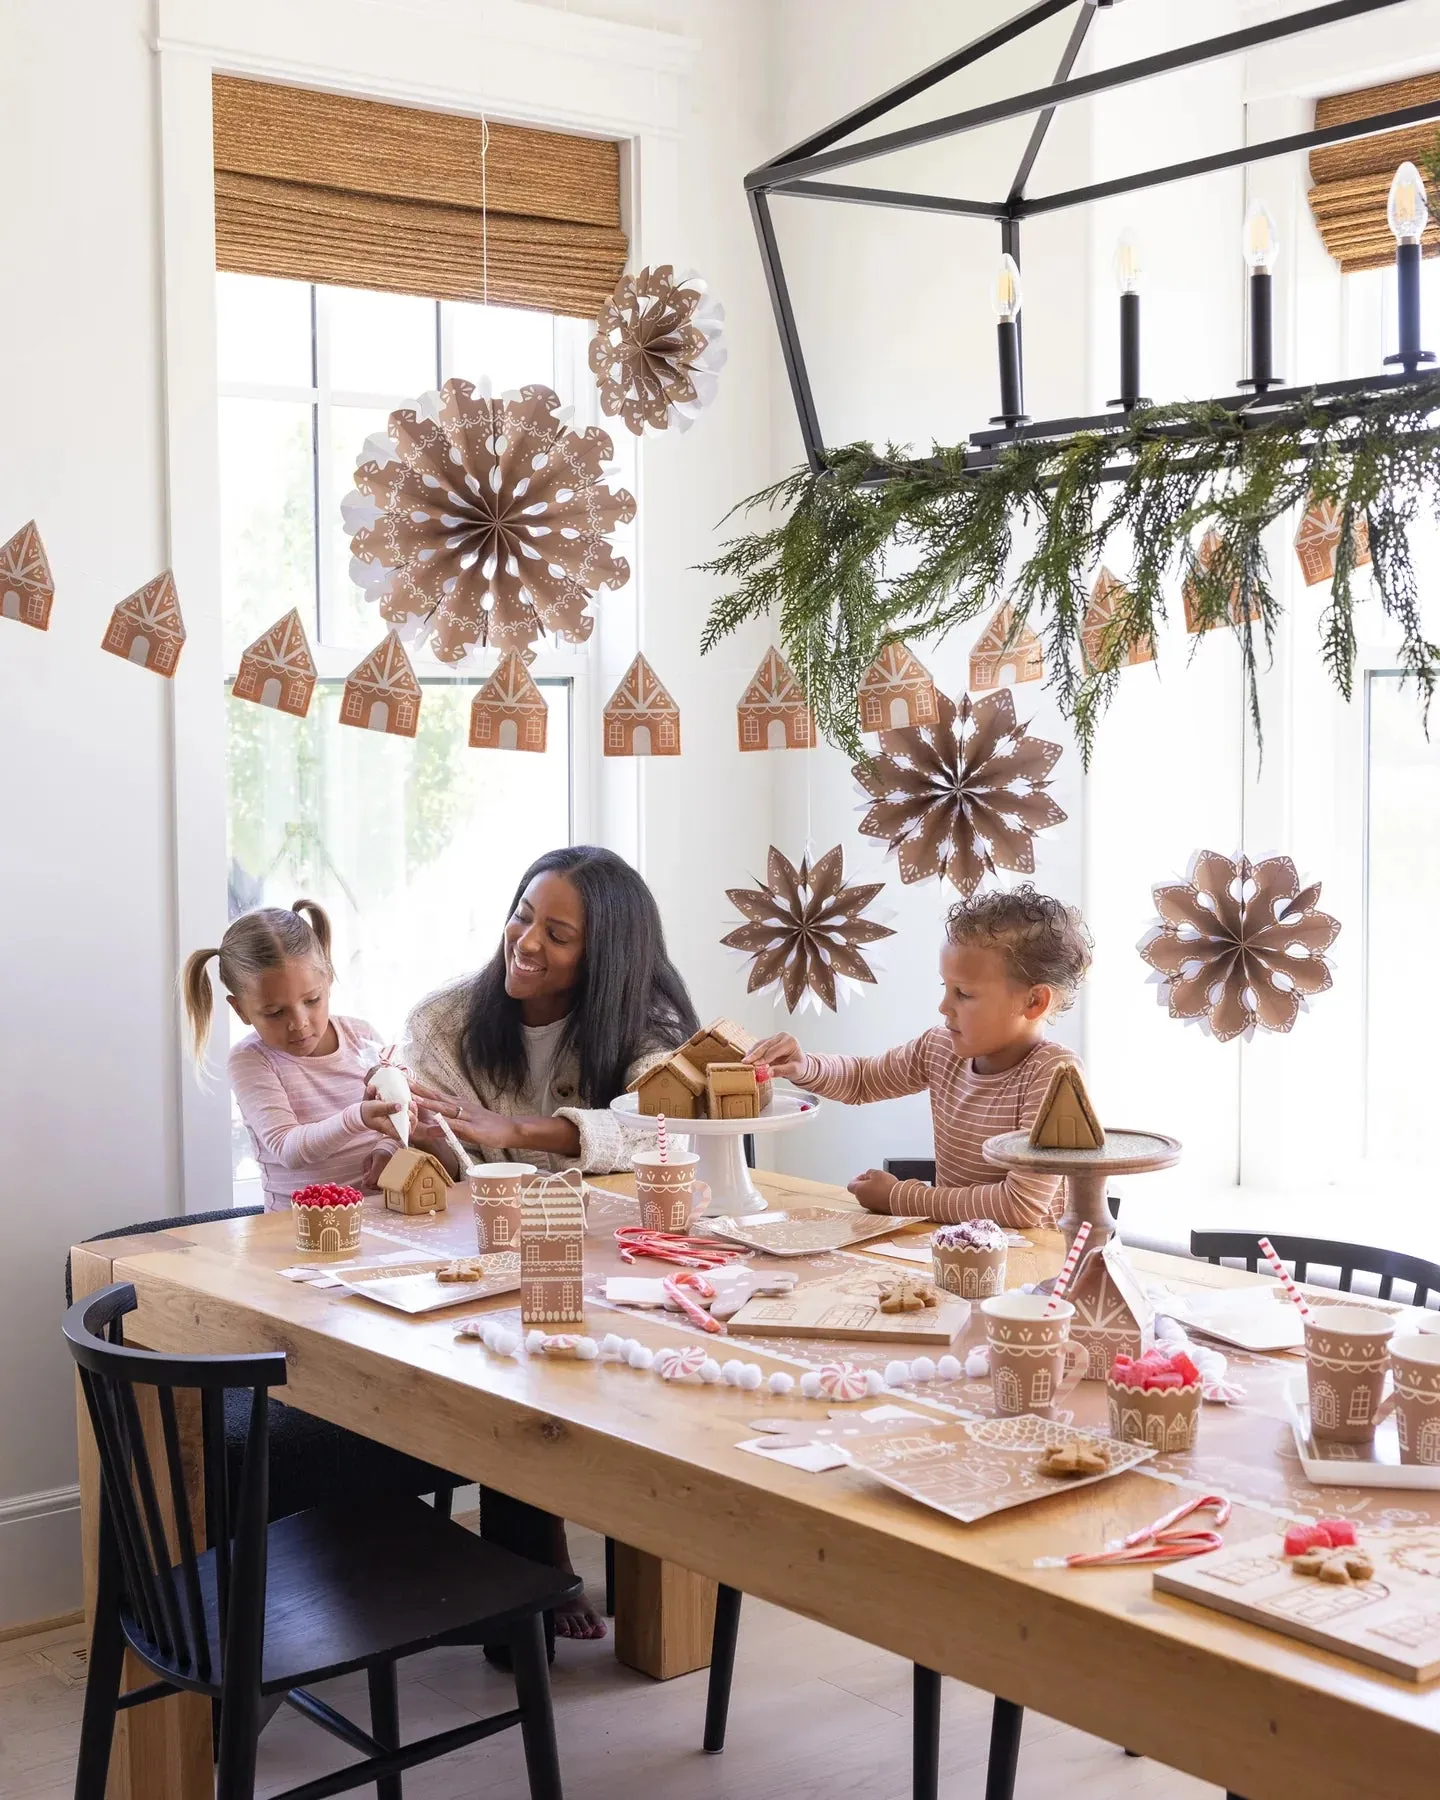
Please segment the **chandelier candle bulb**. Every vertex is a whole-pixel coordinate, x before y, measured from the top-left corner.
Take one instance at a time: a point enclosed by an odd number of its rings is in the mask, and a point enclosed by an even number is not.
[[[1273,367],[1273,266],[1278,254],[1278,239],[1273,219],[1263,201],[1256,199],[1249,205],[1244,228],[1244,256],[1250,272],[1250,376],[1239,385],[1253,388],[1258,396],[1279,383]]]
[[[1421,273],[1422,239],[1430,216],[1424,181],[1414,163],[1402,162],[1391,184],[1387,214],[1390,227],[1396,239],[1396,261],[1398,324],[1398,352],[1385,359],[1387,365],[1399,364],[1407,375],[1413,375],[1421,364],[1435,361],[1434,354],[1421,348]]]
[[[1007,253],[1002,257],[993,292],[993,299],[997,318],[1000,394],[1000,413],[993,422],[1014,426],[1024,421],[1023,384],[1018,320],[1023,301],[1020,273],[1016,260]]]

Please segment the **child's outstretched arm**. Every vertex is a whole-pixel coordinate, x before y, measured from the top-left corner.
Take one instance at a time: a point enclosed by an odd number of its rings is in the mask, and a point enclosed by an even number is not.
[[[277,1075],[259,1049],[242,1045],[231,1053],[228,1066],[230,1080],[246,1125],[278,1165],[291,1170],[303,1170],[335,1153],[355,1138],[378,1130],[393,1138],[388,1122],[390,1103],[382,1100],[360,1100],[324,1120],[301,1125]]]
[[[781,1033],[760,1042],[748,1055],[746,1061],[766,1063],[776,1073],[821,1096],[848,1104],[863,1104],[906,1096],[927,1090],[930,1083],[926,1065],[926,1048],[930,1034],[875,1057],[818,1056],[805,1053],[791,1035]]]
[[[1011,1171],[998,1181],[964,1186],[934,1187],[917,1180],[898,1181],[891,1190],[886,1210],[897,1215],[929,1219],[941,1224],[983,1217],[1020,1231],[1052,1227],[1058,1218],[1062,1177],[1023,1175]]]

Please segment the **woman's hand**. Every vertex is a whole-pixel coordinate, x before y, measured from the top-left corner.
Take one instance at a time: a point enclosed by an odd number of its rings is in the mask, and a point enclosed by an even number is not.
[[[893,1191],[898,1184],[898,1178],[888,1172],[871,1169],[854,1178],[848,1185],[848,1190],[865,1209],[877,1213],[890,1213],[892,1209],[890,1204]]]
[[[508,1149],[521,1147],[522,1137],[519,1119],[494,1112],[475,1103],[461,1103],[453,1113],[453,1129],[461,1140],[486,1149]]]
[[[799,1080],[807,1060],[806,1054],[792,1035],[780,1033],[763,1039],[744,1057],[748,1064],[764,1063],[776,1078]]]

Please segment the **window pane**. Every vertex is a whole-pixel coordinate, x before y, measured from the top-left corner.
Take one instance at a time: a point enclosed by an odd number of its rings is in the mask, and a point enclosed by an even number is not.
[[[1389,1161],[1416,1153],[1416,1122],[1428,1116],[1434,1104],[1433,1024],[1415,998],[1415,938],[1433,911],[1435,893],[1440,892],[1440,736],[1426,737],[1422,705],[1412,684],[1404,684],[1398,674],[1376,673],[1368,679],[1368,832],[1366,884],[1368,1070],[1367,1134],[1369,1155]]]
[[[228,669],[233,670],[244,647],[292,607],[298,607],[308,633],[315,628],[315,566],[313,410],[308,404],[228,397],[219,401],[223,636]]]
[[[222,272],[217,275],[217,348],[220,382],[309,388],[313,381],[311,287],[307,283]]]
[[[398,395],[412,398],[437,386],[437,304],[431,300],[413,296],[328,287],[323,296],[328,315],[329,375],[331,389],[351,393]]]
[[[482,377],[488,377],[497,393],[536,383],[555,387],[554,323],[552,315],[526,310],[448,301],[443,305],[448,316],[452,365],[443,373],[478,384]]]
[[[364,649],[378,641],[386,628],[377,608],[350,579],[351,537],[343,525],[340,508],[343,497],[355,487],[355,472],[368,436],[386,431],[390,408],[369,408],[335,405],[328,410],[329,450],[321,446],[321,501],[320,542],[329,567],[330,585],[322,615],[321,638],[326,645]]]

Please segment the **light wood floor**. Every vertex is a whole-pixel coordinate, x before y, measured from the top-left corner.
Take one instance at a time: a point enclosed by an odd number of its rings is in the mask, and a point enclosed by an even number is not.
[[[706,1688],[703,1673],[659,1685],[618,1667],[609,1645],[560,1645],[553,1673],[563,1773],[571,1800],[630,1800],[645,1792],[681,1800],[909,1800],[911,1670],[896,1657],[749,1599],[743,1612],[727,1751],[714,1759],[699,1751]],[[69,1800],[83,1694],[74,1653],[84,1642],[79,1626],[0,1643],[0,1793],[7,1800]],[[1016,1800],[1214,1800],[1218,1790],[1031,1713],[1027,1717]],[[406,1737],[449,1727],[513,1704],[513,1690],[473,1649],[436,1651],[401,1664],[401,1717]],[[510,1732],[404,1777],[408,1800],[526,1800],[519,1733]],[[942,1746],[942,1800],[977,1800],[983,1794],[990,1700],[974,1690],[946,1681]],[[261,1738],[259,1797],[270,1796],[350,1760],[343,1747],[286,1708]],[[593,1594],[602,1593],[600,1540],[574,1530],[571,1544]],[[363,1723],[367,1719],[363,1676],[331,1682],[321,1691]]]

